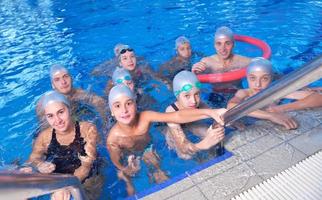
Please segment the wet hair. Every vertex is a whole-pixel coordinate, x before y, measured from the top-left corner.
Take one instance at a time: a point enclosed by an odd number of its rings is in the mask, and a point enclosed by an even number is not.
[[[255,57],[257,58],[253,58],[247,68],[247,76],[250,73],[254,72],[263,71],[270,74],[271,75],[273,75],[272,65],[270,61],[262,57]]]
[[[200,89],[200,84],[201,84],[198,79],[196,75],[193,73],[189,71],[182,71],[177,74],[176,75],[173,80],[173,91],[175,96],[178,97],[179,94],[183,91],[184,91],[184,87],[187,85],[190,85],[190,89],[193,87],[197,87],[195,88]]]
[[[214,36],[215,40],[225,37],[227,37],[234,41],[234,35],[233,31],[229,28],[225,26],[222,26],[218,28],[217,29]]]
[[[114,85],[120,84],[119,81],[120,80],[125,81],[123,80],[128,80],[130,78],[131,81],[132,79],[131,75],[127,69],[118,67],[114,70],[112,77],[112,80]]]
[[[50,77],[52,82],[53,80],[55,75],[60,72],[62,71],[67,73],[69,74],[68,70],[62,65],[58,64],[55,64],[51,66],[50,71]]]
[[[191,44],[190,43],[189,39],[184,36],[182,36],[178,37],[175,41],[175,49],[178,49],[179,46],[183,44],[187,43]]]
[[[118,98],[121,96],[126,96],[130,98],[131,99],[135,100],[136,98],[134,94],[130,89],[130,88],[122,84],[120,84],[115,86],[110,90],[109,94],[108,99],[109,106],[111,110],[113,104],[116,100]]]
[[[44,111],[46,107],[50,104],[55,102],[59,102],[65,104],[70,110],[70,103],[68,99],[62,94],[56,91],[52,90],[43,94],[39,101],[40,101],[41,109],[43,111]]]

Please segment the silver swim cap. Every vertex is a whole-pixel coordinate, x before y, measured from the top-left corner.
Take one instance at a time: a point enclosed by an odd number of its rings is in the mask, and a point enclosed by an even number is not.
[[[262,57],[255,57],[257,58],[253,58],[248,66],[247,71],[247,76],[250,73],[254,72],[263,71],[267,73],[272,75],[273,71],[272,69],[272,65],[270,61]]]
[[[173,82],[173,90],[174,94],[176,97],[182,92],[188,92],[194,87],[198,89],[202,88],[201,87],[201,84],[195,74],[189,71],[181,71],[174,77]]]
[[[120,84],[115,86],[110,90],[108,98],[109,104],[110,109],[111,109],[113,104],[116,100],[117,99],[122,96],[126,96],[130,98],[131,99],[135,100],[136,99],[134,94],[133,93],[130,89],[130,88],[122,84]]]
[[[50,91],[49,91],[42,95],[42,96],[39,101],[40,101],[41,105],[41,109],[44,111],[47,106],[52,103],[57,102],[64,103],[69,109],[70,107],[70,103],[68,99],[62,94],[56,91],[52,91],[54,90]]]
[[[50,77],[52,82],[53,80],[55,75],[60,72],[65,72],[69,74],[68,70],[62,65],[58,64],[55,64],[51,66],[50,71]]]
[[[113,84],[115,85],[123,83],[126,79],[128,81],[132,80],[131,74],[130,74],[128,70],[123,68],[117,67],[113,73],[112,78]]]
[[[234,40],[234,35],[233,31],[229,28],[225,26],[224,26],[217,28],[217,29],[215,33],[215,40],[220,39],[226,37],[231,38],[229,39]]]
[[[183,44],[188,43],[190,44],[189,38],[188,40],[185,36],[181,36],[179,37],[175,40],[175,49],[178,49],[179,46]]]
[[[115,57],[119,57],[120,55],[121,53],[122,55],[122,51],[127,50],[133,51],[133,49],[128,45],[122,44],[118,44],[116,45],[115,45],[114,49],[114,53]]]

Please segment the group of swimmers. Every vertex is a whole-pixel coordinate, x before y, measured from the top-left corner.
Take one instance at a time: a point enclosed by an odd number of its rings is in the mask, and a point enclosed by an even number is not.
[[[105,89],[108,100],[80,89],[73,88],[72,79],[67,69],[60,65],[53,65],[50,70],[50,77],[53,90],[45,93],[38,102],[36,110],[42,125],[42,130],[34,142],[32,152],[29,159],[21,170],[26,173],[30,173],[34,170],[41,173],[54,173],[73,174],[82,182],[89,199],[97,199],[102,185],[102,180],[95,163],[97,159],[97,144],[100,138],[96,127],[93,123],[80,121],[76,113],[78,102],[84,102],[94,107],[101,116],[108,129],[106,139],[106,146],[112,162],[116,168],[118,177],[125,181],[127,193],[132,196],[136,191],[130,179],[140,170],[140,159],[148,166],[149,177],[157,183],[167,180],[169,175],[160,168],[160,158],[154,148],[149,131],[150,125],[154,122],[167,122],[167,129],[164,133],[169,148],[174,150],[181,159],[192,159],[197,152],[210,149],[219,144],[225,137],[224,121],[221,116],[230,108],[268,87],[273,79],[273,71],[271,62],[263,58],[256,58],[252,59],[234,54],[233,49],[235,43],[232,31],[226,27],[221,27],[216,30],[214,37],[214,46],[217,54],[203,58],[195,64],[191,63],[192,51],[190,41],[184,36],[179,37],[175,43],[177,55],[169,61],[160,67],[160,73],[153,72],[145,61],[135,55],[135,51],[127,45],[119,44],[114,48],[115,58],[102,64],[93,70],[92,75],[103,74],[111,78]],[[250,88],[244,89],[239,89],[227,104],[227,108],[212,109],[201,100],[201,84],[196,75],[205,71],[210,72],[226,71],[247,66],[247,81]],[[248,115],[256,118],[269,120],[288,129],[295,129],[298,125],[294,119],[285,114],[285,111],[317,107],[322,106],[321,96],[320,92],[312,90],[300,90],[287,96],[298,101],[279,106],[277,101],[265,108],[253,112]],[[165,83],[172,90],[176,100],[166,108],[165,113],[153,111],[147,111],[146,94],[144,86],[151,79],[155,79]],[[52,193],[52,199],[70,199],[70,192],[67,188]],[[194,122],[205,118],[212,118],[220,124],[214,127],[206,123]],[[191,142],[187,137],[187,132],[191,132],[200,138],[199,142]],[[114,123],[108,126],[108,112],[113,119]]]

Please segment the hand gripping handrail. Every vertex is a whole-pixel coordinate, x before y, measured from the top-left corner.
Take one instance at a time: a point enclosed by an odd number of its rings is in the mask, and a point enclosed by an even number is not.
[[[310,62],[304,65],[300,68],[286,75],[279,80],[272,83],[270,87],[267,88],[255,95],[251,97],[227,111],[223,116],[226,126],[246,115],[256,110],[264,107],[285,96],[292,92],[302,88],[313,82],[322,78],[322,54]],[[224,154],[223,141],[217,149],[218,156]]]
[[[79,180],[75,176],[69,175],[47,174],[29,174],[14,172],[0,172],[0,199],[19,200],[38,196],[51,193],[57,190],[68,187],[70,189],[71,193],[75,200],[87,200],[87,198]]]

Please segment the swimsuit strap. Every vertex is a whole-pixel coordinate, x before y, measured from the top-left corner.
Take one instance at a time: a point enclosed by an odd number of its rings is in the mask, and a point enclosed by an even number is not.
[[[172,107],[175,111],[179,111],[179,108],[174,104],[176,103],[172,103],[171,105]]]
[[[74,140],[78,139],[77,140],[81,137],[79,122],[77,120],[75,123],[75,130],[76,134],[75,135],[75,139]]]

